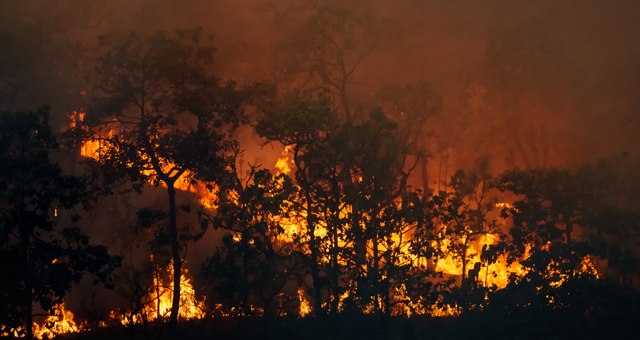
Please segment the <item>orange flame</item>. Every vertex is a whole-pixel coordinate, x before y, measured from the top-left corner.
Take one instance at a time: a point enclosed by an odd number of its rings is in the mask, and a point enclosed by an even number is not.
[[[117,319],[124,325],[131,323],[139,324],[145,321],[161,320],[170,317],[173,299],[173,262],[165,269],[167,279],[163,279],[160,272],[155,273],[153,281],[153,288],[145,300],[148,302],[142,312],[138,314],[126,313],[117,318],[112,311],[112,316]],[[178,317],[185,320],[194,319],[200,319],[204,318],[206,309],[204,299],[198,301],[190,278],[187,277],[188,270],[183,267],[180,279],[180,304]]]
[[[176,189],[193,193],[197,195],[202,206],[208,209],[213,209],[217,208],[217,195],[218,189],[214,186],[213,190],[208,190],[206,186],[202,183],[193,181],[193,173],[186,170],[174,184]],[[85,157],[92,158],[99,160],[104,149],[109,148],[108,141],[101,139],[99,135],[94,140],[90,140],[84,143],[81,147],[81,155]],[[120,127],[118,122],[111,124],[108,134],[109,139],[120,132]],[[84,117],[83,111],[78,114],[74,111],[72,117],[72,122],[70,128],[76,127],[76,114],[80,122]],[[169,162],[163,162],[162,169],[165,173],[171,171],[176,165]],[[143,170],[144,174],[148,176],[153,176],[153,170]],[[166,183],[162,182],[162,186],[166,188]]]
[[[74,316],[72,312],[65,309],[64,303],[62,303],[56,307],[57,311],[56,315],[51,315],[44,321],[42,325],[38,325],[34,322],[33,333],[39,340],[45,337],[52,339],[58,335],[72,333],[78,333],[82,328],[74,322]]]
[[[307,315],[311,313],[311,308],[309,302],[306,300],[303,289],[299,289],[298,292],[298,296],[300,303],[299,313],[300,317],[304,317]]]

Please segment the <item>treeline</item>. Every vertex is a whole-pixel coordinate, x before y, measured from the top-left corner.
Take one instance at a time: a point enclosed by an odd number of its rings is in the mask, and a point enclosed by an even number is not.
[[[285,313],[280,294],[296,285],[310,302],[309,316],[319,323],[339,315],[374,315],[382,337],[391,338],[394,317],[422,315],[449,315],[465,321],[454,336],[463,337],[482,331],[494,337],[552,337],[557,335],[632,337],[638,325],[638,295],[633,286],[637,273],[638,216],[618,186],[614,160],[604,161],[570,170],[546,169],[513,170],[491,175],[487,161],[479,162],[473,171],[458,170],[438,193],[429,188],[423,125],[441,110],[442,100],[425,82],[384,88],[378,97],[395,103],[396,112],[374,107],[367,116],[349,106],[346,88],[351,73],[372,47],[338,39],[337,59],[307,41],[299,41],[294,54],[305,74],[324,82],[322,87],[280,88],[276,84],[258,83],[241,86],[208,73],[215,48],[202,42],[200,28],[145,36],[133,34],[100,36],[101,53],[91,74],[95,90],[90,107],[59,137],[48,124],[48,111],[3,113],[0,129],[0,176],[1,314],[2,336],[20,332],[30,338],[34,303],[49,313],[86,271],[110,288],[121,283],[112,276],[124,259],[109,254],[105,246],[93,245],[78,227],[59,228],[79,221],[81,208],[90,210],[100,198],[112,195],[134,195],[155,186],[167,189],[167,208],[145,207],[135,212],[136,230],[149,230],[154,237],[149,246],[154,264],[173,268],[173,297],[167,322],[172,337],[180,338],[181,276],[187,243],[199,241],[210,228],[225,231],[223,241],[202,265],[201,276],[217,293],[207,297],[209,317],[221,310],[241,318],[260,315],[277,319]],[[275,175],[267,168],[244,162],[242,147],[234,138],[236,129],[250,125],[266,144],[285,147],[285,163]],[[133,290],[129,326],[133,332],[147,325],[148,310],[157,300],[148,298],[150,291]],[[58,148],[81,161],[84,175],[63,174],[61,167],[48,157]],[[337,27],[373,45],[375,21],[352,20],[361,28]],[[179,203],[177,191],[193,189],[214,200],[196,206]],[[329,28],[316,26],[326,17],[350,18],[347,12],[324,9],[304,28],[312,32]],[[140,288],[140,282],[154,282],[154,270],[133,272],[126,284]],[[489,284],[497,266],[514,269],[502,285]],[[197,226],[179,222],[179,213],[197,211]],[[455,262],[458,273],[444,272],[442,261]],[[418,172],[422,185],[411,184]],[[54,219],[65,212],[66,220]]]

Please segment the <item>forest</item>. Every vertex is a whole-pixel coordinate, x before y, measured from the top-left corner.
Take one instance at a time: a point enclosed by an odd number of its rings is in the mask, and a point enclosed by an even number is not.
[[[628,32],[638,25],[636,3],[577,5],[576,1],[507,4],[497,0],[480,5],[370,1],[244,0],[234,4],[217,1],[123,1],[31,0],[0,3],[0,338],[51,339],[537,339],[633,339],[640,332],[640,183],[637,179],[640,94],[640,44]],[[586,27],[599,20],[593,37]]]

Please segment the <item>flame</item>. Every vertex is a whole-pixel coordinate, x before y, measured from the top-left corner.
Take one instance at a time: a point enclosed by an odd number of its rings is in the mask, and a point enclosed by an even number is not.
[[[299,289],[298,292],[298,296],[300,303],[299,313],[300,317],[304,317],[312,312],[311,311],[310,303],[306,300],[303,289]]]
[[[55,306],[55,315],[50,315],[40,324],[34,322],[32,325],[33,337],[39,339],[45,338],[50,339],[56,338],[59,335],[81,332],[79,331],[89,329],[83,324],[77,324],[74,320],[74,315],[71,311],[66,310],[64,302],[63,302]],[[25,327],[22,326],[10,333],[15,337],[25,337],[26,333]],[[7,333],[6,329],[3,325],[0,329],[0,334]]]
[[[186,170],[176,181],[174,185],[176,189],[193,193],[199,197],[199,201],[202,206],[208,209],[213,209],[217,208],[218,196],[217,198],[218,188],[214,185],[210,191],[204,184],[193,180],[194,174]],[[110,147],[108,140],[102,139],[101,135],[97,135],[93,140],[86,141],[81,147],[81,155],[88,158],[92,158],[99,160],[103,151]],[[115,119],[110,127],[107,135],[107,139],[111,138],[120,132],[120,125]],[[78,114],[75,110],[71,116],[72,122],[69,127],[73,129],[76,125],[76,116],[80,122],[83,121],[85,115],[83,111]],[[175,168],[175,164],[168,162],[162,162],[162,171],[166,173],[171,171]],[[144,175],[152,176],[152,181],[157,180],[154,174],[154,170],[143,170]],[[167,188],[166,183],[161,182],[162,186]],[[148,159],[145,155],[140,154],[144,159]]]
[[[511,273],[515,273],[519,276],[526,274],[521,265],[516,261],[511,266],[507,265],[506,255],[501,255],[495,263],[491,264],[484,263],[477,278],[485,286],[490,286],[495,285],[499,288],[504,288],[508,284],[508,280]],[[486,234],[481,237],[477,244],[472,244],[468,247],[466,256],[467,262],[466,269],[471,269],[476,262],[482,263],[480,256],[481,256],[483,246],[488,246],[496,243],[496,236],[492,234]],[[451,254],[443,258],[437,259],[436,271],[441,271],[446,274],[454,276],[462,276],[462,261],[458,259],[454,259]],[[440,249],[446,254],[450,245],[450,240],[444,239],[440,245]]]
[[[173,300],[173,262],[163,271],[167,274],[163,276],[161,271],[154,272],[153,288],[145,299],[146,305],[140,313],[133,314],[132,312],[128,312],[118,317],[112,311],[112,318],[118,319],[124,326],[130,323],[139,324],[145,321],[161,320],[170,317]],[[184,320],[197,319],[201,319],[205,317],[205,303],[204,299],[198,300],[195,293],[191,279],[187,277],[188,271],[184,266],[181,270],[180,285],[180,305],[178,314],[178,318]]]
[[[71,115],[67,116],[71,119],[71,122],[69,126],[70,128],[74,128],[77,126],[77,122],[82,122],[84,118],[85,114],[82,110],[78,113],[77,111],[73,111]]]
[[[485,234],[476,241],[469,243],[466,252],[467,269],[473,268],[475,263],[483,264],[477,277],[478,284],[485,286],[495,286],[499,289],[506,287],[511,274],[524,276],[527,272],[517,260],[508,266],[506,255],[501,255],[496,262],[491,264],[481,261],[481,248],[497,243],[497,235]],[[148,303],[143,313],[135,315],[128,313],[118,318],[123,323],[142,323],[141,316],[149,320],[165,319],[170,314],[172,302],[173,282],[173,264],[167,268],[170,279],[165,280],[158,274],[154,279],[154,290],[148,297]],[[391,315],[429,314],[433,316],[455,316],[461,313],[460,307],[439,303],[434,306],[424,306],[415,304],[407,296],[407,290],[404,285],[392,288],[391,298],[394,302],[409,301],[408,303],[396,303]],[[306,212],[302,211],[298,216],[274,216],[284,231],[275,237],[282,244],[292,244],[298,241],[297,250],[307,253],[311,253],[304,245],[307,239]],[[408,238],[401,233],[394,233],[374,246],[371,240],[367,245],[367,256],[371,258],[375,246],[381,253],[391,248],[399,250],[402,262],[413,263],[416,267],[425,264],[425,259],[417,257],[410,252]],[[181,299],[179,315],[180,319],[201,319],[204,315],[204,301],[197,300],[190,280],[184,275],[188,272],[184,268],[181,277]],[[193,181],[194,174],[185,171],[175,183],[176,189],[193,193],[198,196],[202,205],[209,209],[215,209],[219,200],[217,186],[210,190],[201,183]],[[456,278],[462,277],[463,265],[461,260],[450,253],[451,240],[445,238],[437,245],[434,240],[433,246],[438,247],[445,256],[435,259],[435,270]],[[290,174],[295,166],[291,158],[291,146],[285,146],[275,165],[278,174]],[[81,154],[86,157],[99,158],[102,150],[108,146],[106,141],[97,138],[82,145]],[[299,289],[296,294],[299,301],[299,316],[304,317],[312,313],[311,305],[306,299],[303,289]],[[599,278],[598,272],[591,258],[586,257],[582,260],[580,272],[592,273]],[[314,235],[321,238],[327,234],[327,228],[320,220],[316,226]],[[119,132],[119,123],[114,123],[108,133],[109,137]],[[76,117],[82,122],[85,113],[74,113],[71,127],[75,127]],[[175,167],[173,163],[163,162],[162,167],[163,172],[168,172]],[[233,191],[228,194],[228,200],[236,201],[239,199],[237,192]],[[495,203],[497,208],[514,208],[510,203]],[[342,302],[349,294],[348,289],[339,299],[339,309],[342,309]],[[344,218],[351,212],[347,206],[339,215]],[[369,313],[375,310],[373,305],[365,307],[365,312]],[[344,241],[339,241],[338,247],[345,246]],[[557,285],[561,285],[567,278],[563,278]],[[148,175],[153,175],[152,170],[146,170]],[[322,258],[318,261],[327,262],[328,258]],[[528,257],[529,246],[524,257]],[[362,177],[358,177],[358,182],[362,182]]]
[[[65,304],[61,303],[56,308],[56,315],[51,315],[40,325],[34,323],[33,331],[34,337],[41,339],[45,337],[52,339],[58,335],[79,332],[82,328],[74,322],[74,316],[72,312],[65,309]]]
[[[290,146],[285,146],[284,150],[281,152],[280,156],[281,156],[278,160],[275,166],[278,169],[277,174],[279,174],[283,173],[287,175],[291,172],[291,168],[294,166],[293,162],[290,158],[290,151],[292,147],[292,146],[288,145]]]

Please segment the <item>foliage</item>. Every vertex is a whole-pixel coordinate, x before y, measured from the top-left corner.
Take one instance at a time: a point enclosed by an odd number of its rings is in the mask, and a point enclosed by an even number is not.
[[[169,196],[168,223],[166,229],[160,230],[158,245],[170,245],[174,268],[174,299],[170,322],[175,332],[180,299],[181,243],[202,237],[200,232],[190,233],[190,228],[178,230],[175,191],[178,180],[190,185],[196,184],[197,180],[211,182],[217,181],[227,167],[223,153],[234,144],[225,134],[245,122],[244,105],[250,94],[249,89],[237,90],[234,81],[223,82],[206,71],[206,65],[212,63],[215,47],[201,43],[201,28],[178,30],[172,35],[162,31],[150,36],[139,36],[132,32],[124,36],[106,35],[98,38],[104,53],[98,58],[94,76],[97,80],[94,87],[103,96],[94,98],[92,107],[87,112],[86,125],[75,128],[75,136],[101,143],[93,160],[88,160],[93,176],[100,180],[100,193],[111,194],[115,187],[129,182],[131,189],[140,192],[146,183],[166,186]],[[143,209],[140,216],[145,217],[149,211]],[[213,190],[213,185],[207,184],[207,190]],[[149,225],[145,219],[141,218],[143,225]]]
[[[285,233],[282,223],[294,212],[287,210],[296,197],[297,190],[289,177],[284,174],[274,176],[267,170],[251,166],[246,177],[241,179],[236,171],[235,181],[224,188],[229,198],[222,200],[214,217],[203,213],[204,223],[211,223],[214,229],[222,229],[229,232],[223,238],[223,245],[217,248],[213,256],[203,263],[203,275],[215,285],[220,296],[233,307],[238,307],[239,315],[244,316],[255,314],[254,308],[261,308],[266,312],[270,312],[273,301],[289,281],[299,278],[300,261],[293,251],[296,247],[281,236]]]
[[[43,108],[35,112],[2,113],[0,119],[0,269],[6,276],[0,283],[2,317],[0,323],[10,330],[27,323],[27,336],[31,336],[32,303],[36,303],[48,313],[53,312],[73,283],[79,283],[85,271],[97,275],[94,283],[103,282],[108,289],[114,285],[110,273],[120,264],[120,259],[109,255],[106,247],[89,243],[89,237],[75,227],[61,228],[57,225],[80,220],[76,207],[81,204],[88,208],[89,202],[84,178],[64,175],[59,165],[49,161],[49,154],[59,147],[48,123],[48,109]]]
[[[411,213],[420,210],[401,202],[401,197],[407,194],[407,179],[413,167],[405,170],[407,154],[396,124],[387,118],[380,109],[372,110],[368,120],[357,126],[350,122],[339,123],[335,114],[324,101],[300,103],[282,112],[268,114],[256,127],[258,132],[268,140],[274,140],[291,147],[292,158],[296,167],[295,180],[303,200],[299,206],[306,217],[305,226],[306,234],[301,234],[297,240],[310,249],[305,255],[314,287],[309,293],[315,297],[316,313],[327,308],[333,313],[339,312],[339,301],[348,293],[345,305],[352,304],[361,310],[372,308],[387,320],[393,306],[408,301],[391,301],[393,293],[401,288],[404,280],[416,274],[410,270],[412,262],[406,250],[416,222]],[[326,289],[330,303],[322,308],[322,292]]]
[[[524,256],[530,246],[531,260],[523,264],[537,272],[555,272],[559,275],[573,276],[584,258],[594,256],[604,260],[611,259],[608,267],[615,267],[622,262],[630,264],[629,249],[625,252],[618,248],[623,238],[631,236],[639,228],[633,214],[616,208],[606,197],[613,183],[615,173],[609,162],[602,161],[595,165],[586,165],[574,171],[566,170],[546,170],[508,171],[497,178],[496,187],[502,191],[509,191],[522,198],[516,200],[510,208],[503,209],[502,216],[512,218],[513,224],[509,231],[511,241],[508,250],[511,261]],[[638,266],[628,266],[623,271],[636,271]],[[625,234],[620,234],[620,230],[625,230]]]
[[[280,68],[284,76],[302,84],[294,90],[302,92],[302,98],[309,98],[320,93],[337,105],[334,110],[343,112],[345,119],[352,120],[351,105],[348,89],[348,85],[353,83],[354,73],[362,62],[386,39],[386,24],[371,14],[357,15],[343,8],[324,6],[318,6],[300,29],[295,31],[286,43]]]

